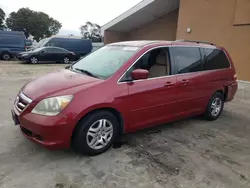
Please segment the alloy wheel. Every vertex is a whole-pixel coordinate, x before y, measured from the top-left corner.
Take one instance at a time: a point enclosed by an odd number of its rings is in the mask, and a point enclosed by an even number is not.
[[[211,115],[215,117],[215,116],[219,115],[220,111],[221,113],[222,104],[222,100],[220,98],[216,97],[213,101],[211,105]]]
[[[93,149],[98,150],[103,148],[107,145],[108,145],[111,140],[113,136],[113,126],[111,122],[109,120],[105,119],[100,119],[92,124],[89,129],[87,133],[86,140],[89,147]]]
[[[38,59],[36,57],[32,57],[31,60],[32,65],[33,64],[37,64],[38,63]]]
[[[64,61],[65,64],[68,64],[70,61],[68,57],[65,57],[63,61]]]

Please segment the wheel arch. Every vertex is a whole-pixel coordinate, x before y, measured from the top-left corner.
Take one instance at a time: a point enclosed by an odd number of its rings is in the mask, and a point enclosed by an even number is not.
[[[31,62],[31,58],[34,57],[36,57],[38,60],[39,62],[39,58],[38,55],[34,54],[36,55],[31,55],[29,58],[30,63]]]
[[[70,62],[71,60],[71,59],[69,55],[64,55],[63,57],[63,61],[64,63],[64,59],[67,58],[68,58]]]
[[[217,92],[221,93],[224,97],[224,100],[228,99],[227,98],[228,91],[228,87],[227,86],[223,86],[225,87],[223,88],[218,89],[215,93]]]
[[[124,120],[122,115],[121,112],[116,109],[112,107],[101,107],[99,108],[93,109],[91,110],[80,118],[77,122],[77,123],[73,130],[71,137],[71,142],[75,135],[77,130],[78,130],[79,122],[86,118],[88,116],[99,111],[108,111],[114,115],[117,119],[119,122],[119,136],[123,135],[125,131],[124,130]]]
[[[0,52],[0,56],[1,58],[4,53],[5,53],[9,54],[11,58],[13,58],[12,54],[7,50],[4,50]]]

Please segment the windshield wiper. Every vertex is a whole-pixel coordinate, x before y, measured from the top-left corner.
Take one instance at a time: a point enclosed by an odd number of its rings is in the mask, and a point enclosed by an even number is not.
[[[78,71],[79,71],[87,75],[92,77],[99,78],[99,77],[86,70],[77,68],[74,69]]]

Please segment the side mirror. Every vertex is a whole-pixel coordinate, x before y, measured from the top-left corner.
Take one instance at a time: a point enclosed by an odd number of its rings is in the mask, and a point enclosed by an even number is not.
[[[149,75],[149,71],[144,69],[137,69],[133,71],[132,72],[132,79],[134,80],[147,79]]]

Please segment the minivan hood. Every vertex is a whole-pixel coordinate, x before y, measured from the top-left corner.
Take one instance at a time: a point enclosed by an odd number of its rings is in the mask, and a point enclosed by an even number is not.
[[[99,79],[82,74],[70,71],[70,70],[65,69],[59,71],[47,74],[40,77],[36,78],[28,83],[23,87],[22,92],[27,96],[33,100],[35,100],[41,97],[46,97],[55,93],[68,89],[82,85],[88,84],[92,82],[95,82],[100,81]]]

